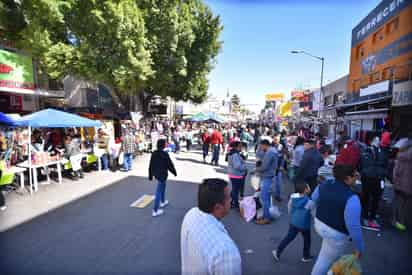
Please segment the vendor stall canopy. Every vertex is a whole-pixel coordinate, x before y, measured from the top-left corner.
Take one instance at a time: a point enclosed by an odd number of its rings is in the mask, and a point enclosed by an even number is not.
[[[205,113],[202,112],[198,113],[189,119],[194,122],[210,122],[223,123],[224,121],[224,119],[217,114],[213,112],[207,112]]]
[[[80,127],[101,127],[101,122],[89,119],[73,114],[53,109],[46,109],[32,114],[21,117],[17,122],[19,123],[19,126],[29,126],[35,128],[45,128],[43,127],[52,128]]]
[[[1,112],[0,113],[0,125],[9,126],[20,126],[21,124],[20,122],[13,119],[5,114]]]

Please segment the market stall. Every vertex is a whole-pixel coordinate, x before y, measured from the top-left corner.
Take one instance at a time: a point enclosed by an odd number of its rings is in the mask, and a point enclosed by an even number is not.
[[[80,127],[100,127],[101,123],[98,121],[91,120],[80,116],[52,109],[47,109],[25,116],[18,120],[19,126],[28,127],[29,133],[29,143],[31,141],[32,128],[57,128]],[[34,191],[38,190],[36,174],[35,170],[39,167],[44,167],[48,171],[48,167],[52,165],[56,165],[59,179],[59,183],[61,183],[61,167],[62,161],[58,158],[52,158],[46,154],[40,154],[36,159],[36,155],[32,153],[32,146],[29,146],[28,153],[28,160],[18,166],[29,169],[30,193],[33,189],[32,187],[34,184]],[[47,179],[49,180],[48,172],[47,174]]]
[[[14,178],[16,175],[20,177],[20,186],[22,190],[24,187],[24,176],[25,168],[20,168],[15,166],[11,166],[9,162],[8,162],[2,158],[0,161],[0,170],[2,171],[0,179],[0,186],[4,186],[13,183]],[[20,125],[20,123],[5,114],[0,112],[0,127],[16,127]],[[4,146],[5,155],[8,155],[7,143],[5,138],[2,136],[0,143],[1,151],[3,151]]]

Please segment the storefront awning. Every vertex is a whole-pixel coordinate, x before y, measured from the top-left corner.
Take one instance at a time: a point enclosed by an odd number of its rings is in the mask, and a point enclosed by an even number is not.
[[[386,118],[388,114],[389,109],[387,108],[382,108],[380,109],[366,110],[362,111],[346,112],[345,115],[345,120],[362,120],[375,119],[379,119]]]
[[[378,98],[371,99],[354,102],[349,103],[345,104],[337,105],[336,106],[337,109],[349,107],[356,106],[354,105],[370,104],[384,101],[388,100],[392,98],[391,94],[390,96],[386,96]]]

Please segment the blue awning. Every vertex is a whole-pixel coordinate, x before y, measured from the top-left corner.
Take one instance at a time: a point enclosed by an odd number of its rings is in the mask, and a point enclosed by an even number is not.
[[[29,115],[24,116],[18,120],[19,126],[29,126],[35,128],[55,128],[78,127],[101,127],[101,122],[89,119],[73,114],[53,109],[46,109]]]
[[[11,118],[5,114],[1,112],[0,113],[0,125],[11,126],[19,126],[20,124],[20,122],[15,120]]]

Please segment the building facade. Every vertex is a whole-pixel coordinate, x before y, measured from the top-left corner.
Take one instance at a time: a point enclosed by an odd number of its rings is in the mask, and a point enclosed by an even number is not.
[[[345,126],[343,122],[343,118],[337,110],[337,106],[343,104],[348,91],[347,92],[348,82],[348,75],[346,75],[334,81],[329,83],[323,87],[324,99],[324,104],[321,117],[322,117],[323,124],[321,132],[323,135],[327,136],[331,139],[335,140],[337,133],[345,130]]]
[[[353,137],[359,136],[359,131],[381,131],[385,129],[391,129],[394,133],[403,131],[399,123],[401,116],[412,118],[412,113],[408,112],[405,107],[412,104],[411,88],[412,62],[412,0],[384,0],[374,9],[353,29],[351,50],[350,69],[347,85],[348,91],[345,104],[341,105],[340,111],[344,112],[345,118],[349,126],[349,134]]]

